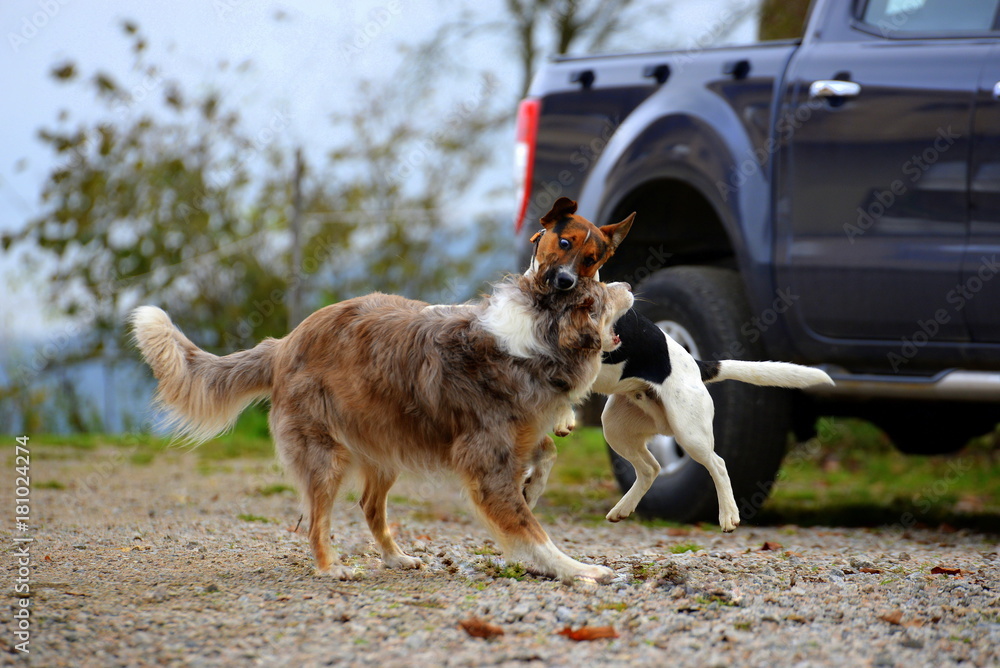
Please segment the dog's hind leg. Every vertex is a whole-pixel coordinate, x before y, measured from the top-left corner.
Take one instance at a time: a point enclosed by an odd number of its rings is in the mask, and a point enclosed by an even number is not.
[[[286,426],[280,418],[274,417],[277,410],[272,408],[271,425],[280,458],[286,468],[294,474],[309,513],[309,538],[316,562],[316,573],[344,580],[353,579],[353,570],[342,563],[330,540],[330,515],[333,503],[343,477],[351,462],[347,449],[318,427]]]
[[[606,567],[581,563],[561,552],[552,542],[534,517],[522,492],[524,461],[517,454],[509,441],[494,434],[481,433],[456,443],[453,452],[453,464],[463,477],[470,497],[480,515],[501,544],[505,558],[513,562],[524,562],[527,568],[533,572],[566,581],[609,582],[614,576],[614,572]],[[538,445],[537,434],[526,436],[522,452],[527,453]]]
[[[532,454],[529,464],[530,469],[524,483],[523,493],[529,509],[533,509],[545,489],[548,478],[557,456],[557,451],[552,438],[546,435],[541,440]]]
[[[411,569],[420,567],[423,563],[420,559],[404,554],[391,535],[387,521],[387,494],[397,478],[397,473],[367,467],[364,472],[365,476],[365,485],[361,500],[361,504],[370,530],[380,548],[383,561],[387,568]]]
[[[717,491],[719,507],[719,524],[723,531],[731,532],[740,524],[740,518],[731,483],[724,460],[714,452],[714,435],[713,431],[714,403],[706,388],[702,384],[695,385],[672,388],[673,394],[670,402],[665,402],[664,408],[678,444],[696,461],[706,467],[712,478]]]
[[[606,516],[607,520],[613,522],[621,521],[633,513],[639,502],[654,482],[660,470],[660,464],[646,447],[647,441],[658,432],[654,420],[625,395],[617,394],[610,397],[602,414],[602,421],[605,438],[612,449],[631,463],[635,470],[636,478],[632,486],[628,491]]]

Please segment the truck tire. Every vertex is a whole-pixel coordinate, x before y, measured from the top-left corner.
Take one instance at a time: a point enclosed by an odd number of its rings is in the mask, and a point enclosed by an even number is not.
[[[711,267],[684,266],[665,269],[654,274],[637,288],[635,308],[656,323],[697,358],[758,360],[764,358],[758,336],[745,336],[740,330],[750,327],[751,317],[740,278],[735,271]],[[791,422],[791,393],[786,390],[756,387],[733,381],[725,381],[709,386],[715,405],[715,452],[725,460],[742,520],[751,520],[767,498],[784,454]],[[661,463],[661,473],[637,507],[639,515],[681,522],[718,521],[718,505],[715,487],[706,469],[686,455],[670,437],[657,436],[646,445]],[[628,490],[636,478],[633,466],[608,447],[614,474],[623,491]]]

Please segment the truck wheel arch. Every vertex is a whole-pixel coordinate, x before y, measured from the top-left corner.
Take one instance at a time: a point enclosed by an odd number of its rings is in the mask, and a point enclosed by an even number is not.
[[[735,267],[735,253],[730,231],[726,229],[718,209],[701,190],[685,179],[664,176],[645,181],[618,198],[599,219],[604,223],[616,222],[632,212],[637,212],[637,223],[630,233],[630,239],[620,247],[609,270],[625,280],[640,282],[657,270],[676,264],[709,264]]]

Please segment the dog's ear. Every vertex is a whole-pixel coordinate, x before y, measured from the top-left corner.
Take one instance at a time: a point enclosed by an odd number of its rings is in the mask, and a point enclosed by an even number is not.
[[[619,223],[605,225],[599,228],[603,234],[609,245],[612,252],[614,252],[630,230],[637,212],[633,212]]]
[[[591,315],[595,302],[594,297],[587,297],[568,311],[566,315],[560,320],[559,347],[582,350],[600,350],[602,345],[599,325]]]
[[[578,203],[566,197],[559,197],[553,205],[552,209],[540,219],[543,226],[547,231],[558,222],[567,216],[576,212]]]

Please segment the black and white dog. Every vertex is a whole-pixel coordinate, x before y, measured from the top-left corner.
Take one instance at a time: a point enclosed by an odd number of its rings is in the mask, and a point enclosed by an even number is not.
[[[732,532],[740,523],[739,513],[724,460],[714,452],[714,404],[705,384],[731,379],[759,386],[802,388],[834,382],[823,370],[789,363],[730,360],[699,361],[646,317],[631,309],[614,325],[622,345],[606,355],[592,391],[610,396],[602,415],[604,434],[609,445],[636,468],[636,480],[630,489],[605,517],[614,523],[629,516],[656,479],[661,466],[645,445],[655,434],[672,435],[688,455],[708,469],[716,487],[719,504],[719,524],[723,531]],[[559,290],[572,289],[579,277],[599,280],[597,270],[609,259],[631,226],[634,214],[618,225],[601,228],[575,213],[577,203],[561,197],[542,221],[544,229],[533,238],[537,246],[527,273],[551,277],[550,288]],[[526,478],[525,495],[531,506],[540,496],[557,453],[550,439],[539,444]],[[569,403],[553,429],[557,435],[566,436],[575,426],[575,416]],[[573,281],[556,282],[560,276],[573,276]],[[594,245],[594,238],[607,242]]]

